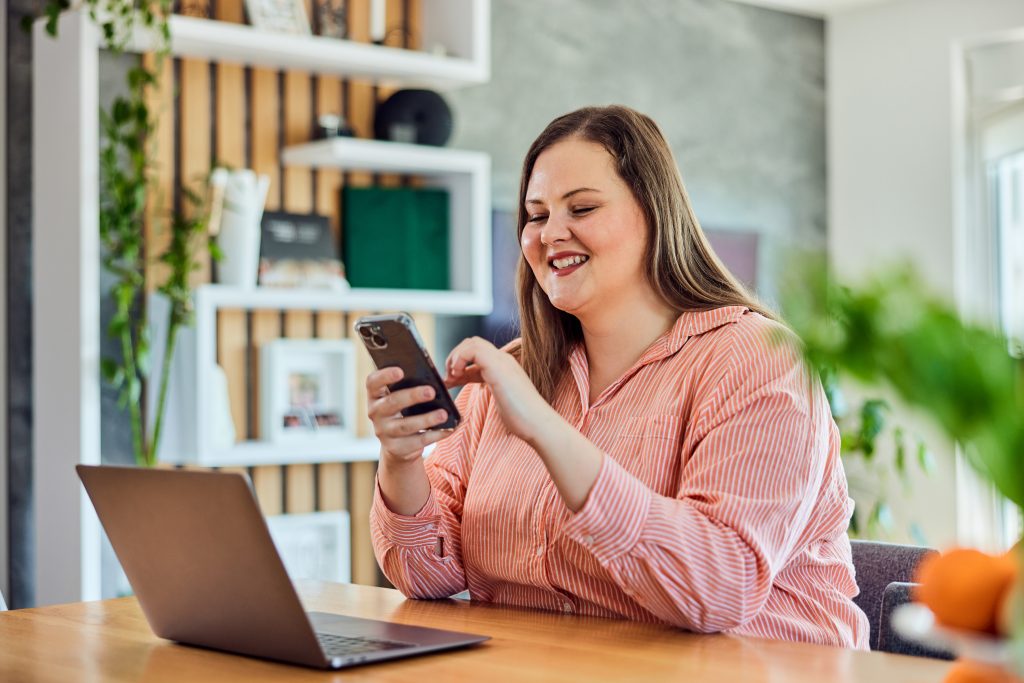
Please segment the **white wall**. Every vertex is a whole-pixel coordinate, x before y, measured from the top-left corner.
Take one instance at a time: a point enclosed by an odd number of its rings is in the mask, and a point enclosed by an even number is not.
[[[1024,3],[1019,0],[902,0],[833,15],[827,23],[829,249],[831,262],[840,276],[851,280],[888,262],[903,260],[914,264],[934,291],[954,302],[960,294],[956,288],[955,178],[960,169],[955,169],[954,44],[961,40],[1024,25]],[[953,446],[931,432],[928,437],[941,470],[930,478],[916,481],[911,495],[897,503],[897,527],[903,529],[910,520],[918,521],[930,543],[941,546],[954,544],[957,534],[957,479],[953,462]],[[913,426],[921,424],[901,416]]]

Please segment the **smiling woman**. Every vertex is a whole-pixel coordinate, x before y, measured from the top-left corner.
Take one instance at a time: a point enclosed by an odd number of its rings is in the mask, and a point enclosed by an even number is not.
[[[465,340],[454,349],[446,362],[447,386],[467,385],[456,402],[464,423],[453,433],[430,429],[446,420],[444,413],[403,418],[400,411],[427,399],[421,388],[389,392],[398,378],[393,368],[373,373],[367,379],[369,413],[382,446],[372,520],[376,556],[389,580],[410,597],[444,597],[467,589],[478,600],[664,623],[702,632],[718,631],[866,648],[868,620],[850,599],[857,592],[846,529],[852,507],[839,457],[838,433],[819,382],[804,365],[788,331],[757,304],[716,258],[695,219],[670,150],[653,120],[624,106],[581,109],[553,121],[526,154],[521,184],[518,232],[523,253],[517,274],[522,337],[501,351],[479,337]],[[428,459],[421,458],[424,445],[445,439]]]

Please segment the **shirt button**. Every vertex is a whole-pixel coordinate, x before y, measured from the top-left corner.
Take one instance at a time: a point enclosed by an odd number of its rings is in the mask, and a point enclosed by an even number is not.
[[[573,611],[573,607],[571,603],[567,602],[565,602],[562,607],[563,612],[566,613],[572,613]]]
[[[594,539],[592,535],[584,535],[583,540],[584,544],[588,545],[588,546],[593,544],[594,543]]]
[[[536,555],[539,557],[543,556],[545,550],[543,545],[539,546],[536,551]]]

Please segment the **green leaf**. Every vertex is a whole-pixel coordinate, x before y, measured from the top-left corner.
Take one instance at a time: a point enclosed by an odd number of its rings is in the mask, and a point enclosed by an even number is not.
[[[224,253],[220,246],[215,242],[211,241],[209,244],[209,252],[211,257],[213,261],[218,262],[222,261],[224,257]]]
[[[101,361],[101,372],[105,381],[116,389],[120,387],[124,380],[124,369],[111,359],[106,358]]]
[[[894,466],[900,476],[905,480],[907,475],[906,458],[906,445],[902,428],[896,428],[894,431],[895,451],[894,458]]]
[[[917,460],[922,471],[929,474],[934,471],[934,457],[924,441],[919,441],[917,447]]]

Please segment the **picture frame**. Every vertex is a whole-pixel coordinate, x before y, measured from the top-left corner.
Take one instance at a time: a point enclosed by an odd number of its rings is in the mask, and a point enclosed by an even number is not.
[[[263,344],[260,353],[260,405],[262,436],[273,443],[294,447],[329,448],[355,438],[356,361],[354,344],[349,340],[313,339],[279,339]]]
[[[350,517],[347,511],[322,511],[305,514],[288,514],[267,516],[266,520],[271,535],[291,580],[307,579],[331,582],[349,583],[351,579]]]
[[[319,214],[304,214],[276,211],[263,212],[260,230],[258,284],[265,287],[289,287],[326,288],[345,291],[348,287],[336,240],[327,217]]]
[[[290,34],[307,35],[311,34],[311,28],[304,1],[300,0],[245,0],[245,6],[249,21],[252,26],[258,29],[280,33]]]

